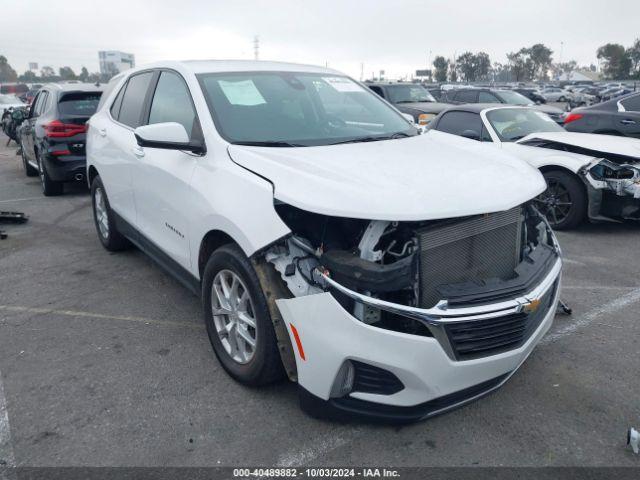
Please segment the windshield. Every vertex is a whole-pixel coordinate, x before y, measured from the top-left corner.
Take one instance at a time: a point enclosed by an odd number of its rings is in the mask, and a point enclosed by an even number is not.
[[[397,104],[404,103],[427,102],[435,102],[435,99],[427,89],[419,85],[395,85],[387,87],[391,103]]]
[[[546,114],[532,109],[524,109],[506,108],[504,109],[498,109],[487,112],[487,118],[490,124],[503,142],[511,142],[516,141],[532,133],[547,132],[564,132],[565,130]]]
[[[13,95],[1,94],[0,97],[0,104],[6,104],[4,105],[11,104],[21,104],[23,103],[17,96]]]
[[[506,91],[498,91],[496,92],[498,95],[505,103],[513,105],[533,105],[530,99],[517,92],[513,91],[509,91],[505,90]]]
[[[240,72],[228,73],[203,74],[198,76],[210,110],[219,133],[231,143],[238,144],[279,147],[327,145],[331,144],[379,140],[417,135],[419,130],[372,92],[347,77],[328,74],[281,72]]]

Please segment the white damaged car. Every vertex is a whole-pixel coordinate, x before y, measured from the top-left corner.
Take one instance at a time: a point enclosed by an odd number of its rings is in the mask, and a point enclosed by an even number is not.
[[[419,130],[374,93],[339,72],[317,67],[269,62],[205,61],[162,63],[125,72],[111,81],[87,130],[87,164],[97,235],[104,247],[114,252],[135,244],[202,298],[205,322],[214,351],[228,373],[244,384],[261,385],[286,377],[299,384],[302,407],[313,414],[355,415],[392,421],[410,421],[432,416],[479,398],[504,384],[532,352],[553,321],[560,287],[562,259],[554,234],[531,201],[545,190],[544,177],[523,161],[468,140],[447,135],[421,135]]]
[[[568,132],[543,113],[524,107],[514,107],[476,104],[458,106],[442,112],[430,125],[430,129],[491,143],[524,160],[542,172],[549,187],[536,201],[537,208],[547,217],[554,230],[574,228],[585,220],[604,221],[640,220],[640,140],[608,135]]]

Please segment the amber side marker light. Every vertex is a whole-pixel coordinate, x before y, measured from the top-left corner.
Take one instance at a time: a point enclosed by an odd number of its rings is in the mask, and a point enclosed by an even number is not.
[[[299,354],[302,359],[302,360],[306,361],[305,353],[301,342],[299,334],[297,330],[293,324],[289,324],[294,337]]]

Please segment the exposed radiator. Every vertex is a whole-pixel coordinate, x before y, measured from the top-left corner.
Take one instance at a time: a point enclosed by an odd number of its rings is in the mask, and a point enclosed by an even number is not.
[[[514,270],[519,261],[521,245],[522,206],[507,211],[471,217],[438,226],[428,227],[418,232],[420,244],[420,306],[424,308],[433,307],[441,298],[437,290],[438,286],[493,278],[508,279],[514,277]]]

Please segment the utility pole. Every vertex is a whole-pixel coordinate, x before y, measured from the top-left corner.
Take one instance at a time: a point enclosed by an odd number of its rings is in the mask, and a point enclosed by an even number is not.
[[[257,35],[255,36],[254,37],[253,43],[254,47],[254,58],[256,61],[259,60],[259,36]]]

